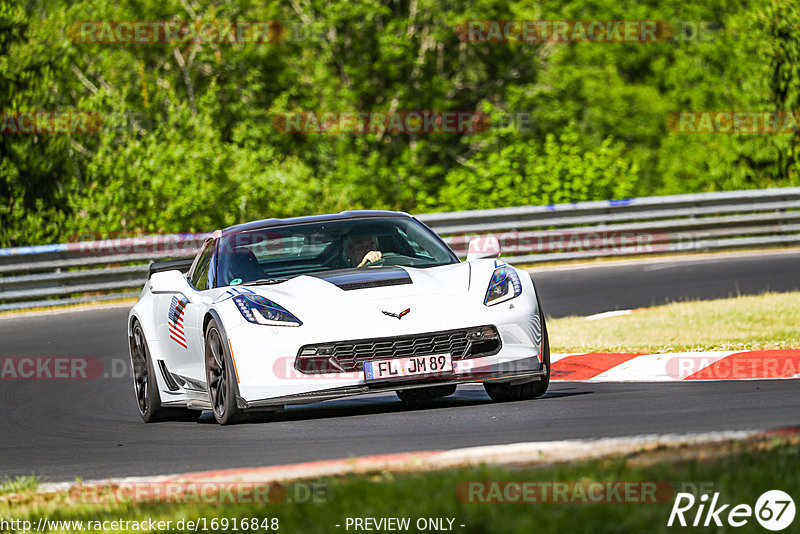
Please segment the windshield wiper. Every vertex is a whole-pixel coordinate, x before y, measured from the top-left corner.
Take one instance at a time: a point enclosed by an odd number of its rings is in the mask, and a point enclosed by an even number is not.
[[[288,279],[278,278],[263,278],[243,283],[242,285],[267,285],[281,283],[286,281]]]

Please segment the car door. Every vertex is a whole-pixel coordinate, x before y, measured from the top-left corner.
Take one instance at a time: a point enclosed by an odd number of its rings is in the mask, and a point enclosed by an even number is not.
[[[204,338],[202,330],[202,319],[208,306],[202,296],[204,292],[214,287],[214,263],[216,239],[207,239],[188,274],[191,295],[174,294],[166,295],[167,299],[162,308],[165,315],[164,320],[166,324],[165,349],[167,353],[169,370],[184,377],[200,383],[205,382],[204,359]]]

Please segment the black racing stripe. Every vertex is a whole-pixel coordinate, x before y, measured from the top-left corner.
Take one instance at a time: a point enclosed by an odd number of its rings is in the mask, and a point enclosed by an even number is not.
[[[410,275],[401,267],[392,267],[349,269],[319,273],[311,275],[331,283],[344,290],[352,290],[408,284],[412,283]]]

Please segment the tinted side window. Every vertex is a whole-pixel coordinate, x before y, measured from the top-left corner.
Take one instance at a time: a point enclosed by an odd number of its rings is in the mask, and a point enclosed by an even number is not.
[[[191,275],[191,284],[198,290],[205,290],[210,288],[212,284],[209,284],[209,272],[214,249],[214,242],[213,240],[206,243],[195,265]]]

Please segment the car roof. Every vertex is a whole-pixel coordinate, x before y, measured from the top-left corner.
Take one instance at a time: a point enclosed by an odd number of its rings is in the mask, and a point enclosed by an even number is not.
[[[372,217],[372,218],[391,217],[412,217],[408,213],[402,212],[378,210],[349,210],[337,213],[287,218],[282,219],[274,218],[253,221],[232,226],[222,230],[222,235],[225,236],[245,231],[257,230],[274,227],[296,224],[320,222]]]

